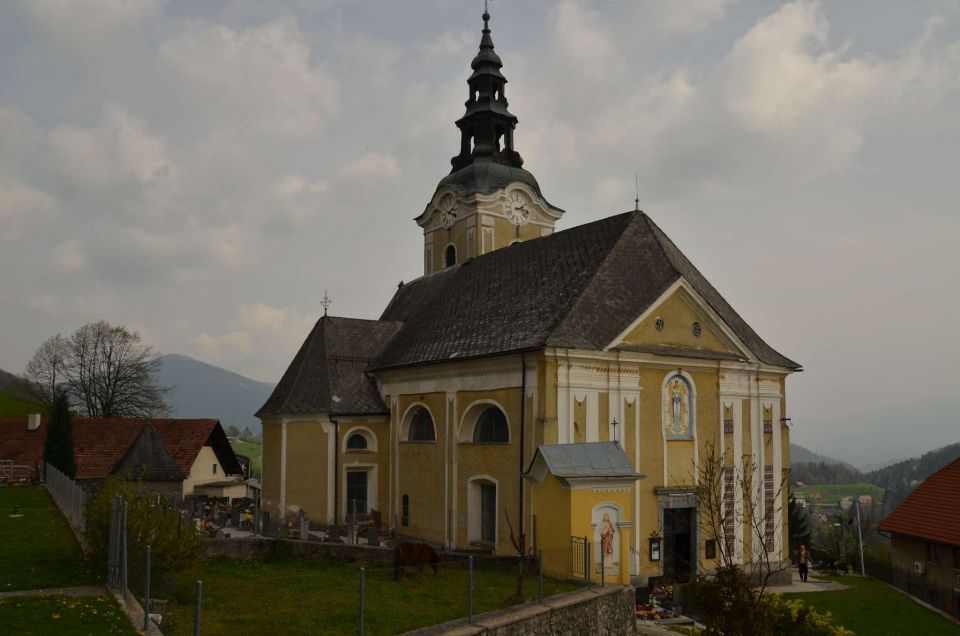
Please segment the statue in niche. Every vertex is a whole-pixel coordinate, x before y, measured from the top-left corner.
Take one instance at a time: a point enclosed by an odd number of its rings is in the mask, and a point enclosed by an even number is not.
[[[691,393],[689,384],[682,376],[676,375],[669,380],[666,389],[666,414],[667,434],[673,436],[689,436],[691,432]]]

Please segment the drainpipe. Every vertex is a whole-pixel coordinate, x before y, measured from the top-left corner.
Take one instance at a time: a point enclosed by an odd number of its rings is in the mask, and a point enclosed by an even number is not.
[[[339,483],[339,423],[331,416],[329,418],[331,423],[334,424],[335,429],[334,440],[335,448],[334,471],[334,524],[335,526],[339,525],[339,509],[338,505]]]
[[[521,553],[525,553],[524,526],[524,483],[523,474],[525,469],[524,460],[525,426],[526,384],[526,376],[525,353],[521,353],[521,400],[519,442],[520,449],[519,458],[520,477],[519,482],[519,535],[518,539],[520,543]]]

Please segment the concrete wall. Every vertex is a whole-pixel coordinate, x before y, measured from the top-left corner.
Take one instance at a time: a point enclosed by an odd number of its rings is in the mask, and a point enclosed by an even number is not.
[[[542,604],[532,603],[475,616],[472,625],[463,619],[406,633],[417,636],[432,636],[444,634],[456,634],[460,636],[482,636],[543,635],[579,636],[583,634],[598,635],[624,635],[636,633],[635,618],[635,588],[611,586],[604,588],[591,588],[548,597]]]

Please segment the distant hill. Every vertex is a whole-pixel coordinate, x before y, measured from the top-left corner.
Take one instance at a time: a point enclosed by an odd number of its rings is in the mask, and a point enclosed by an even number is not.
[[[884,502],[885,512],[889,513],[920,483],[945,466],[960,457],[960,443],[955,443],[926,453],[921,456],[899,462],[883,468],[865,474],[865,480],[885,489],[887,493]]]
[[[0,369],[0,391],[8,393],[15,393],[15,384],[16,376],[13,374],[2,369]]]
[[[22,399],[6,391],[0,390],[0,417],[22,417],[32,413],[43,413],[45,410],[42,406]]]
[[[792,464],[799,463],[814,463],[837,464],[843,464],[847,463],[827,456],[821,455],[797,444],[790,443],[790,459]]]
[[[256,381],[218,367],[178,354],[168,354],[161,357],[162,367],[158,377],[162,385],[173,387],[167,397],[167,403],[175,410],[172,416],[186,418],[218,418],[224,427],[235,426],[239,428],[249,427],[252,432],[260,432],[261,424],[254,414],[266,400],[274,388],[273,384]]]

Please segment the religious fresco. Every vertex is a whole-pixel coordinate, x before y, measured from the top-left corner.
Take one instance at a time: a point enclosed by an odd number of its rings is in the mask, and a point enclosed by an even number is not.
[[[591,524],[594,529],[594,570],[598,575],[601,571],[601,564],[606,575],[617,576],[620,572],[620,540],[621,534],[619,524],[621,520],[619,508],[609,504],[600,504],[593,508],[591,516]]]
[[[694,405],[692,391],[689,381],[679,374],[673,374],[664,386],[664,411],[663,415],[664,425],[668,439],[691,439],[693,435],[693,421],[692,417]]]

